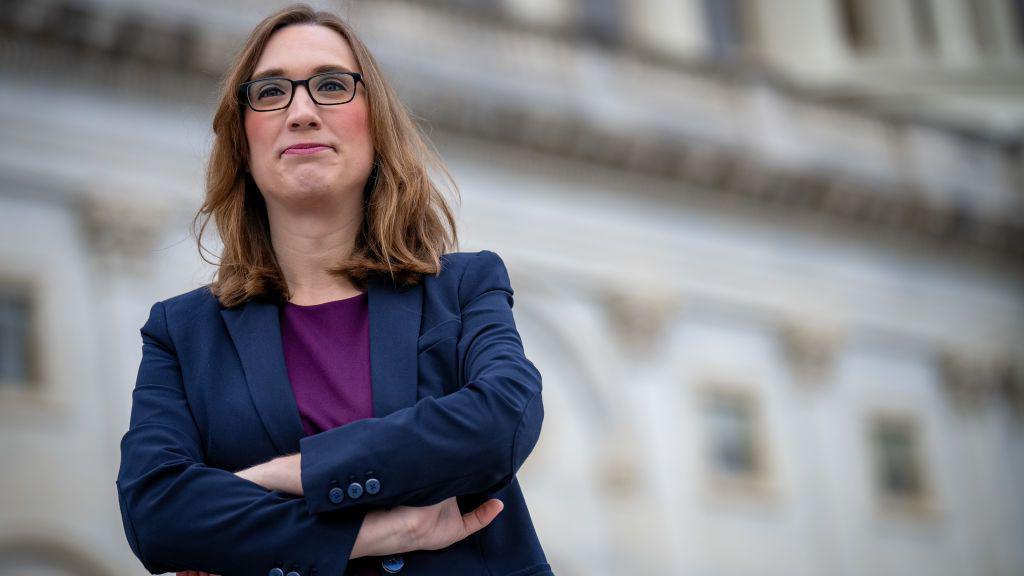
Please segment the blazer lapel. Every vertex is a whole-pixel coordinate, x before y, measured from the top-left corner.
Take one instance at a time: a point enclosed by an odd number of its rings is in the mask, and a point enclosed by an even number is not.
[[[402,408],[414,405],[417,400],[417,342],[422,312],[422,284],[402,290],[395,289],[394,285],[375,276],[367,282],[369,315],[371,375],[374,417],[382,417]]]
[[[270,302],[252,300],[240,308],[222,310],[221,313],[239,355],[253,402],[276,448],[283,455],[299,452],[299,441],[304,434],[297,406],[285,365],[277,305]]]
[[[252,299],[242,307],[222,310],[221,313],[239,355],[253,402],[276,448],[282,455],[298,452],[304,432],[285,364],[277,304]],[[399,409],[415,404],[417,397],[417,341],[422,311],[422,284],[401,291],[379,277],[367,281],[372,392],[374,417],[383,417]]]

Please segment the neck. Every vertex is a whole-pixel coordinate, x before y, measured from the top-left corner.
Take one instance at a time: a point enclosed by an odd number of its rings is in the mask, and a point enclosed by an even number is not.
[[[289,301],[302,305],[310,305],[349,297],[361,293],[347,279],[329,274],[327,270],[349,257],[352,252],[362,219],[361,210],[339,210],[333,213],[290,213],[279,211],[270,215],[271,238],[276,257],[291,293]]]

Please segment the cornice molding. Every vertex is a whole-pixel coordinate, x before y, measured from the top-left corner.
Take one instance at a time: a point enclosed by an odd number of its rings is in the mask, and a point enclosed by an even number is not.
[[[440,84],[402,92],[410,105],[429,124],[454,133],[514,145],[550,155],[590,163],[678,183],[681,196],[693,194],[792,213],[820,216],[837,223],[851,224],[868,236],[882,233],[922,240],[943,247],[965,248],[1007,260],[1015,267],[1024,267],[1024,222],[1013,214],[983,217],[951,205],[938,205],[921,190],[861,180],[829,171],[768,165],[745,151],[656,130],[614,132],[571,110],[559,115],[526,103],[483,97],[470,98]],[[75,2],[35,2],[0,0],[0,30],[8,37],[0,40],[0,67],[17,71],[85,70],[75,74],[76,81],[113,83],[117,88],[157,93],[164,98],[212,99],[215,85],[240,37],[204,28],[201,22]],[[728,83],[768,78],[770,83],[799,98],[810,98],[772,72],[749,65],[710,66],[697,63],[682,64],[634,47],[618,45],[603,48],[616,51],[615,58],[637,59]],[[518,25],[491,10],[449,7],[451,15],[478,19],[490,25],[512,27],[517,34],[541,35],[543,40],[594,44],[587,36],[559,30]],[[1023,159],[1021,142],[988,141]],[[818,102],[854,113],[873,115],[872,110],[849,109],[856,104]],[[168,74],[151,71],[157,65]]]
[[[655,134],[624,135],[608,132],[573,117],[559,118],[532,115],[528,109],[464,102],[445,104],[443,98],[426,98],[417,108],[430,109],[429,123],[453,132],[527,148],[531,150],[677,182],[681,195],[696,194],[800,213],[822,215],[833,220],[857,225],[866,235],[883,232],[923,239],[944,246],[959,246],[1004,256],[1018,266],[1024,265],[1024,224],[984,219],[953,206],[942,206],[929,202],[923,190],[854,180],[848,176],[831,173],[778,168],[761,163],[742,152]]]

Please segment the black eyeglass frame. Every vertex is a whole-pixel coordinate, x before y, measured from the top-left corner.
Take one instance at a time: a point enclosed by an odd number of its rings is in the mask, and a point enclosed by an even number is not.
[[[255,112],[270,112],[288,108],[294,98],[298,86],[304,86],[312,101],[321,106],[330,106],[346,104],[352,101],[355,97],[358,85],[361,81],[365,85],[362,74],[357,72],[339,71],[329,71],[316,74],[304,80],[294,80],[284,77],[273,77],[261,78],[243,83],[239,86],[239,95],[244,103]],[[316,78],[330,75],[347,75],[353,77],[354,83],[351,97],[344,102],[324,103],[318,101],[309,87],[309,82]],[[282,106],[270,109],[258,109],[250,102],[248,90],[251,85],[269,80],[283,80],[291,83],[291,90],[288,101]]]

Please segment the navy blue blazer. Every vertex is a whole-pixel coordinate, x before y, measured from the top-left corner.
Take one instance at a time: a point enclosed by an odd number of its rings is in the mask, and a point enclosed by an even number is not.
[[[398,505],[430,505],[456,495],[464,513],[490,497],[501,499],[505,508],[487,528],[443,550],[411,552],[373,561],[382,574],[526,576],[551,573],[515,476],[538,439],[543,417],[540,373],[526,357],[512,315],[513,292],[505,266],[497,253],[483,252],[444,254],[440,276],[426,276],[416,287],[400,289],[380,277],[367,283],[374,416],[305,438],[284,362],[277,304],[254,299],[236,308],[225,309],[206,286],[155,304],[142,330],[143,356],[134,390],[130,426],[121,443],[121,463],[116,484],[125,532],[132,550],[151,573],[198,569],[226,576],[340,576],[353,568],[347,560],[367,510]],[[253,465],[301,450],[303,498],[267,490],[232,473]]]

